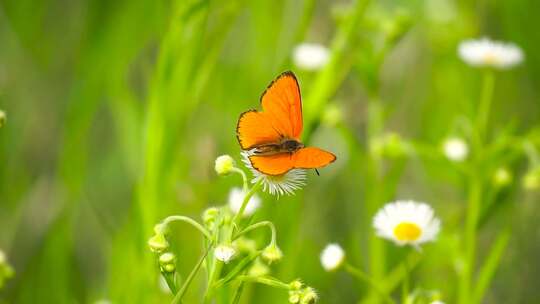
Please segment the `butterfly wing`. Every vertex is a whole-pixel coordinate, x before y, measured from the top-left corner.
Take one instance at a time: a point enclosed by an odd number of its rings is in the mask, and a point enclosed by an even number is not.
[[[303,125],[302,120],[302,111],[300,91],[296,78],[292,72],[284,72],[272,82],[261,96],[261,101],[263,112],[259,112],[252,110],[242,113],[238,121],[237,128],[237,137],[241,147],[244,150],[249,150],[259,145],[273,143],[278,143],[284,138],[299,139],[301,134]]]
[[[267,175],[282,175],[292,169],[311,169],[323,167],[335,161],[336,157],[334,154],[315,147],[305,147],[293,153],[282,153],[271,155],[253,155],[248,158],[255,169]]]
[[[243,150],[249,150],[257,146],[262,144],[279,142],[282,136],[273,126],[273,122],[267,114],[263,112],[258,112],[254,110],[250,110],[241,114],[237,126],[237,138]]]
[[[249,159],[254,169],[267,175],[281,175],[285,173],[294,168],[294,164],[293,159],[291,153],[281,153],[277,154],[260,156],[262,155],[253,155],[249,157]]]
[[[335,161],[337,157],[331,153],[321,149],[313,147],[307,147],[299,150],[294,153],[291,158],[294,168],[311,169],[323,167]]]
[[[303,127],[302,108],[300,90],[297,79],[292,72],[288,71],[283,73],[272,82],[261,96],[261,102],[263,110],[270,118],[275,129],[284,137],[295,139],[299,140],[302,132]]]

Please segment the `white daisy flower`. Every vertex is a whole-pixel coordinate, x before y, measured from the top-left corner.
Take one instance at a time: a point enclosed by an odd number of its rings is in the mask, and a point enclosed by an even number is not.
[[[324,46],[320,44],[312,43],[302,43],[295,47],[293,54],[293,60],[295,65],[300,68],[305,70],[312,71],[318,70],[322,68],[328,61],[329,57],[329,50]]]
[[[460,162],[466,159],[469,151],[467,143],[461,138],[457,137],[452,137],[445,140],[443,144],[443,151],[446,157],[451,161]]]
[[[236,250],[231,246],[227,245],[218,245],[214,250],[214,254],[215,258],[222,262],[227,263],[231,260],[232,260],[235,254],[236,254]]]
[[[440,229],[440,220],[434,216],[434,211],[428,204],[412,201],[398,201],[388,204],[378,211],[374,218],[373,225],[378,236],[391,240],[398,245],[401,246],[410,244],[415,247],[423,243],[435,240]]]
[[[344,261],[345,257],[345,252],[339,244],[333,243],[327,245],[323,250],[320,256],[321,266],[327,271],[333,271],[340,267]]]
[[[262,179],[262,190],[273,195],[292,195],[297,190],[301,189],[306,184],[306,170],[302,169],[293,169],[284,174],[275,176],[262,173],[255,169],[254,169],[249,160],[250,152],[248,151],[244,151],[240,154],[242,155],[242,160],[247,168],[251,171],[254,177],[250,182],[255,183]]]
[[[240,188],[235,187],[230,190],[229,194],[228,203],[230,210],[236,214],[240,209],[243,203],[245,197],[247,193]],[[251,215],[261,206],[261,200],[255,193],[250,199],[245,208],[243,214],[244,217],[247,217]]]
[[[492,67],[502,69],[508,69],[522,62],[524,56],[521,48],[514,44],[490,40],[489,38],[483,38],[479,40],[466,40],[460,43],[458,49],[458,53],[461,59],[471,66],[480,67]]]

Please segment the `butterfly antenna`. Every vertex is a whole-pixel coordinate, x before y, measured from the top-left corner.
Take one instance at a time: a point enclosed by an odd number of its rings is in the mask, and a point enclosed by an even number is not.
[[[318,176],[320,176],[320,174],[318,170],[316,168],[315,171]]]

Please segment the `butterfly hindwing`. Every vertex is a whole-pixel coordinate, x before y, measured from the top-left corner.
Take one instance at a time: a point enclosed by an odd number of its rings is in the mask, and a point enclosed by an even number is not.
[[[310,169],[323,167],[335,161],[336,157],[335,155],[331,153],[318,148],[312,147],[308,147],[297,150],[292,156],[293,167],[295,168]]]
[[[292,169],[294,165],[293,159],[291,153],[277,153],[279,154],[267,155],[253,155],[249,157],[250,162],[255,169],[267,175],[280,175],[285,173]]]
[[[303,127],[302,108],[300,90],[296,77],[292,72],[288,71],[283,73],[275,79],[261,96],[261,102],[263,110],[270,117],[275,128],[285,137],[299,140],[302,132]]]

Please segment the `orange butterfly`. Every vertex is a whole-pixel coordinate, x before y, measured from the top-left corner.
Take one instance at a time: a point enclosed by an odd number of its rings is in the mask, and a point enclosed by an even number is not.
[[[336,158],[335,154],[313,147],[306,147],[299,141],[303,127],[302,108],[300,90],[296,77],[292,72],[288,71],[278,76],[268,87],[261,96],[262,112],[250,110],[241,114],[237,124],[237,137],[242,149],[249,150],[252,154],[249,158],[253,168],[267,175],[281,175],[292,169],[316,169],[332,163]]]

